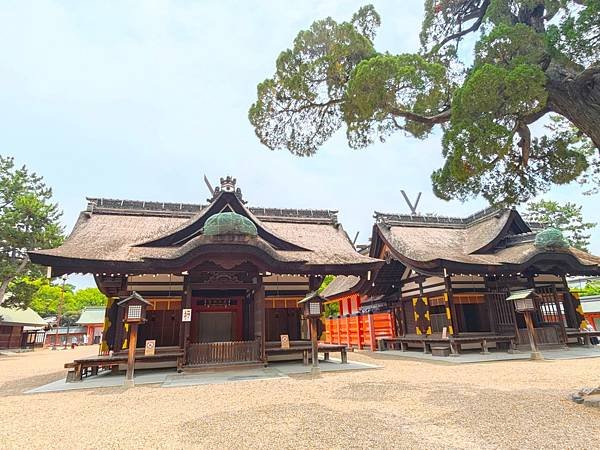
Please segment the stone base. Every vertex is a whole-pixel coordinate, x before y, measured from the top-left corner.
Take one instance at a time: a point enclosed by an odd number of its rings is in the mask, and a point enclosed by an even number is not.
[[[531,352],[530,359],[533,360],[542,360],[544,359],[541,353],[542,352]]]
[[[594,395],[590,395],[584,398],[583,401],[583,405],[590,407],[600,408],[600,394],[596,394]]]
[[[592,388],[584,388],[575,393],[571,394],[569,398],[576,403],[585,405],[586,406],[600,408],[600,387],[596,387]]]

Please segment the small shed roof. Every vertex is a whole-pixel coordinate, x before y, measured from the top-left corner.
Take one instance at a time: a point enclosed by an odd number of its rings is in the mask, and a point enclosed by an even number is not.
[[[600,313],[600,295],[595,295],[593,296],[586,296],[580,298],[581,305],[584,313]]]
[[[0,324],[5,325],[11,325],[46,326],[46,322],[33,310],[31,308],[23,309],[14,308],[0,307]]]
[[[86,307],[82,312],[80,318],[75,322],[79,325],[104,324],[106,307],[94,306],[92,307]]]

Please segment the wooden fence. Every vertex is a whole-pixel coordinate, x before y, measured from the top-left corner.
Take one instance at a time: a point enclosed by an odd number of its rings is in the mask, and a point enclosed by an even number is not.
[[[232,341],[228,342],[196,343],[189,344],[186,350],[186,364],[189,366],[225,364],[251,362],[258,362],[261,358],[260,343],[257,341]]]
[[[392,313],[387,312],[382,313],[364,314],[334,318],[325,319],[325,332],[322,339],[325,343],[341,344],[360,349],[369,348],[374,352],[377,348],[377,338],[384,337],[395,337]]]

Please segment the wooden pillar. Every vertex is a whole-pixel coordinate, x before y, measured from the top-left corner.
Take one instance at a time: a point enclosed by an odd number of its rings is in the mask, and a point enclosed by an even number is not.
[[[134,387],[134,380],[133,380],[135,361],[135,355],[137,343],[137,339],[138,323],[131,323],[129,326],[130,329],[128,343],[128,353],[127,368],[125,384],[123,384],[127,387]]]
[[[266,329],[265,318],[265,290],[262,278],[259,274],[258,283],[254,295],[254,338],[259,342],[260,348],[261,359],[265,364],[267,363],[266,356],[266,338],[265,333]]]
[[[190,340],[191,322],[186,322],[180,321],[180,348],[184,349],[183,364],[187,364],[187,350]],[[182,300],[181,304],[183,309],[190,309],[192,306],[192,288],[189,275],[184,275],[183,287]],[[183,318],[183,311],[181,311],[182,316]]]
[[[450,334],[454,337],[458,336],[459,332],[458,321],[453,295],[451,276],[447,272],[444,268],[444,276],[445,288],[447,296],[448,306],[450,310],[450,322],[452,327],[452,331]]]
[[[371,311],[368,313],[369,329],[369,339],[370,347],[371,351],[376,351],[377,349],[377,345],[375,333],[374,319]]]
[[[318,318],[311,317],[309,320],[310,324],[311,345],[312,355],[312,365],[311,372],[314,376],[314,374],[318,374],[319,370],[318,355],[318,349],[317,322]]]
[[[562,313],[560,307],[560,301],[559,303],[556,286],[553,282],[552,287],[552,291],[554,299],[554,302],[556,310],[556,317],[560,324],[561,334],[562,334],[565,347],[567,347],[568,341],[565,324],[562,318]],[[565,302],[567,298],[563,298],[563,305]]]
[[[563,303],[567,320],[568,326],[572,328],[576,328],[579,329],[582,325],[578,319],[577,309],[580,305],[579,300],[575,296],[571,294],[568,285],[565,275],[560,275],[563,283],[564,297]]]
[[[351,342],[350,323],[349,316],[346,316],[345,318],[346,332],[346,344],[349,346],[351,346]]]
[[[524,314],[525,321],[527,326],[529,339],[531,348],[531,359],[537,360],[542,359],[541,353],[538,350],[535,340],[535,330],[532,319],[532,312],[527,310]]]
[[[362,340],[362,317],[359,313],[355,316],[356,318],[357,331],[358,341],[358,348],[360,351],[363,347]],[[368,331],[371,332],[371,329]]]

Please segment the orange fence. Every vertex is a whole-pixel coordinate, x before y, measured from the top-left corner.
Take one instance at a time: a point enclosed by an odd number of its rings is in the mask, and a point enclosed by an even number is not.
[[[360,349],[369,348],[374,352],[377,348],[377,338],[384,337],[395,337],[393,322],[391,313],[383,312],[384,313],[367,314],[325,319],[325,332],[322,340],[326,343],[343,344]]]

